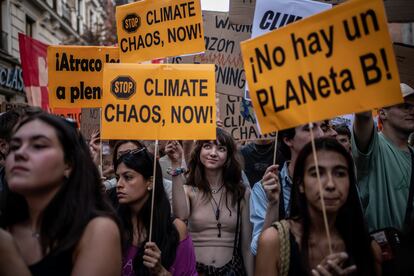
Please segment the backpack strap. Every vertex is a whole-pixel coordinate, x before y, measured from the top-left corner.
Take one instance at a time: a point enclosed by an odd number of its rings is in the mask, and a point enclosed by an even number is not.
[[[290,244],[289,223],[285,220],[280,220],[282,221],[277,221],[272,224],[272,225],[278,232],[279,241],[280,247],[280,258],[279,275],[282,276],[287,276],[289,272],[290,260]]]

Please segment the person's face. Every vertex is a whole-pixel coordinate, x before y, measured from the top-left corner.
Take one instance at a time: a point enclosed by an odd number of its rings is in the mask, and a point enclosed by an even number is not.
[[[200,155],[200,159],[201,163],[205,166],[206,169],[213,170],[221,169],[225,163],[227,159],[227,147],[223,145],[218,145],[214,142],[213,141],[209,141],[204,143],[201,148]]]
[[[129,168],[122,162],[118,167],[116,173],[117,180],[117,184],[116,188],[118,200],[120,204],[134,204],[147,199],[149,196],[149,190],[147,190],[152,188],[152,183],[151,179],[147,180],[139,173],[134,170]]]
[[[124,154],[131,151],[140,148],[137,145],[131,142],[127,142],[127,143],[122,144],[119,146],[116,155],[117,153],[117,159]]]
[[[10,142],[10,151],[6,159],[6,177],[11,191],[22,194],[44,191],[48,191],[56,189],[63,183],[64,176],[68,177],[70,173],[70,166],[65,163],[64,156],[64,152],[56,133],[53,127],[39,120],[35,120],[25,124],[15,133]]]
[[[349,170],[345,157],[336,152],[323,150],[317,152],[317,159],[325,206],[327,213],[335,213],[343,206],[346,201],[348,196],[350,183]],[[318,183],[315,164],[313,155],[312,154],[307,157],[305,162],[304,181],[300,188],[300,192],[305,193],[308,202],[309,208],[318,212],[322,212],[321,199]]]
[[[304,145],[311,141],[311,136],[310,132],[312,131],[315,139],[318,138],[322,137],[324,134],[321,128],[321,122],[315,122],[317,123],[312,123],[312,128],[309,127],[309,123],[295,128],[295,134],[293,138],[294,139],[289,139],[284,141],[290,148],[292,152],[296,155],[300,152]]]
[[[336,138],[338,134],[334,129],[332,124],[330,120],[326,120],[321,123],[321,128],[324,134],[323,136],[326,137],[332,138]]]
[[[380,113],[381,118],[384,123],[384,128],[389,127],[398,132],[408,135],[414,131],[414,94],[405,98],[404,99],[404,103],[392,106],[388,108],[383,109]]]
[[[338,134],[336,138],[339,143],[343,145],[348,152],[351,152],[351,144],[350,140],[348,136],[343,134]]]

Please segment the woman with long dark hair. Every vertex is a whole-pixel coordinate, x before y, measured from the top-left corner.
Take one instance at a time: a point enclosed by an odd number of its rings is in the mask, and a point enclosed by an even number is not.
[[[123,224],[125,247],[123,265],[123,276],[136,275],[172,275],[196,275],[194,250],[191,239],[187,234],[186,224],[177,219],[173,221],[171,214],[171,208],[164,189],[161,169],[157,160],[156,165],[155,187],[153,187],[153,172],[154,156],[143,147],[123,153],[116,161],[114,165],[118,181],[116,188],[119,205],[118,214]],[[149,242],[151,211],[151,196],[155,190],[154,201],[152,236],[151,242]]]
[[[188,220],[189,231],[193,240],[197,262],[197,271],[202,275],[239,275],[252,274],[252,256],[249,249],[249,245],[251,238],[251,225],[249,219],[249,192],[241,182],[241,167],[235,143],[232,137],[222,129],[217,128],[217,139],[212,141],[196,141],[188,166],[187,180],[181,175],[184,170],[180,168],[183,153],[180,144],[174,141],[169,142],[166,147],[166,152],[172,161],[171,173],[173,181],[173,209],[174,215],[183,220]]]
[[[44,113],[40,113],[27,118],[18,124],[10,141],[10,151],[6,159],[6,172],[7,186],[2,195],[1,227],[9,232],[13,239],[8,238],[4,240],[13,240],[17,248],[13,248],[13,242],[8,244],[15,260],[20,258],[24,267],[19,267],[21,275],[82,275],[121,275],[121,244],[119,227],[113,210],[103,197],[99,173],[91,158],[87,145],[77,130],[64,119]],[[12,263],[10,269],[17,269]],[[4,238],[5,232],[1,232]]]
[[[333,139],[322,138],[315,140],[316,152],[322,188],[333,252],[330,254],[324,225],[321,200],[311,142],[307,144],[301,151],[297,159],[294,170],[292,193],[292,201],[290,218],[267,229],[262,234],[259,241],[255,275],[359,275],[363,276],[378,275],[380,269],[373,256],[379,256],[375,244],[371,242],[364,219],[355,181],[354,166],[352,158],[343,146]]]

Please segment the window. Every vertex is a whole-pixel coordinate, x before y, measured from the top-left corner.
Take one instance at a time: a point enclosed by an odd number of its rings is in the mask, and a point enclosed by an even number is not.
[[[34,27],[35,21],[33,19],[26,15],[26,35],[32,37],[33,37],[34,31]]]

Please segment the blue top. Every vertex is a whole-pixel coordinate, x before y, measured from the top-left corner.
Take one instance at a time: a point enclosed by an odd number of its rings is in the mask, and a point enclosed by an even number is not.
[[[253,187],[250,197],[250,220],[253,225],[252,239],[251,244],[251,251],[253,255],[257,255],[257,247],[258,239],[262,231],[263,226],[266,214],[268,204],[268,200],[265,192],[260,182],[257,182]],[[285,162],[283,167],[279,174],[282,190],[283,203],[286,216],[287,217],[289,213],[290,194],[291,194],[292,181],[288,173],[288,162]]]

